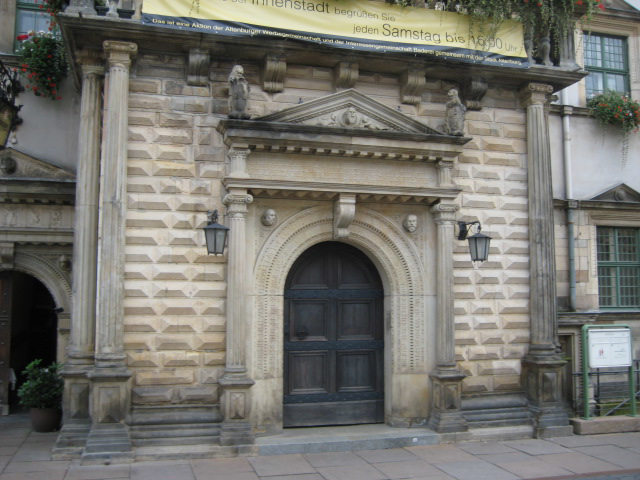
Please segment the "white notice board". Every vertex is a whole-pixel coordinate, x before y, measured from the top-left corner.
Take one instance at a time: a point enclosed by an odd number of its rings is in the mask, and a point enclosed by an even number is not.
[[[589,367],[594,368],[617,367],[627,367],[631,366],[631,333],[629,328],[612,328],[608,329],[588,329],[589,359]]]

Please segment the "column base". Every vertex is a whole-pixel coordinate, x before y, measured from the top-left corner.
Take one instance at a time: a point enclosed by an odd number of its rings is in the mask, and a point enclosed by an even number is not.
[[[135,460],[130,439],[128,427],[122,423],[107,424],[93,425],[89,433],[84,451],[81,458],[81,464],[85,465],[96,464],[122,464],[131,463]]]
[[[569,417],[565,402],[561,395],[562,389],[562,368],[566,362],[554,353],[549,355],[529,355],[523,359],[523,383],[529,404],[529,408],[534,426],[534,434],[537,439],[565,433],[570,435],[573,431],[569,425]]]
[[[90,414],[93,424],[109,424],[124,423],[128,412],[130,396],[130,383],[131,373],[125,368],[97,368],[87,374],[91,384],[91,409]]]
[[[251,445],[255,442],[255,437],[252,426],[249,421],[249,408],[250,404],[249,393],[249,389],[256,383],[244,373],[227,371],[224,376],[220,379],[219,384],[222,389],[221,406],[224,419],[221,426],[220,443],[223,446]]]
[[[430,374],[432,385],[432,409],[428,424],[429,428],[437,432],[442,433],[464,432],[468,430],[468,426],[461,410],[461,382],[466,376],[457,370],[457,368],[449,369],[437,369]]]

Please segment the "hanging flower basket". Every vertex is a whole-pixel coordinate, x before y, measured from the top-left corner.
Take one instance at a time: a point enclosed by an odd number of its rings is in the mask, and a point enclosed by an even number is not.
[[[43,96],[55,100],[60,100],[60,85],[68,70],[67,60],[62,41],[53,32],[31,32],[27,34],[18,36],[17,39],[22,42],[20,49],[17,53],[23,57],[19,70],[26,81],[26,89],[31,91],[37,96]]]

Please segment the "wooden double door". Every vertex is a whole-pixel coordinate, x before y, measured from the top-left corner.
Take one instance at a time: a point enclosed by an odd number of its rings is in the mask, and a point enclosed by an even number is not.
[[[359,249],[337,242],[324,242],[308,250],[296,261],[287,278],[285,293],[284,366],[284,426],[344,425],[348,424],[379,423],[384,421],[383,355],[384,351],[383,310],[383,290],[379,274],[370,260]]]

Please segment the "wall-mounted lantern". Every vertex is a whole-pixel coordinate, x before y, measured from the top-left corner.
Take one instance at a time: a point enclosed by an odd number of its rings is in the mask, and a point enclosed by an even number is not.
[[[459,230],[458,240],[468,240],[472,262],[483,262],[488,259],[491,237],[488,236],[481,233],[481,225],[479,221],[475,221],[473,222],[458,222]],[[477,225],[475,234],[468,237],[468,233],[473,225]]]
[[[208,254],[223,255],[229,228],[218,223],[218,211],[214,210],[213,212],[210,211],[207,213],[208,217],[208,224],[204,228]]]

